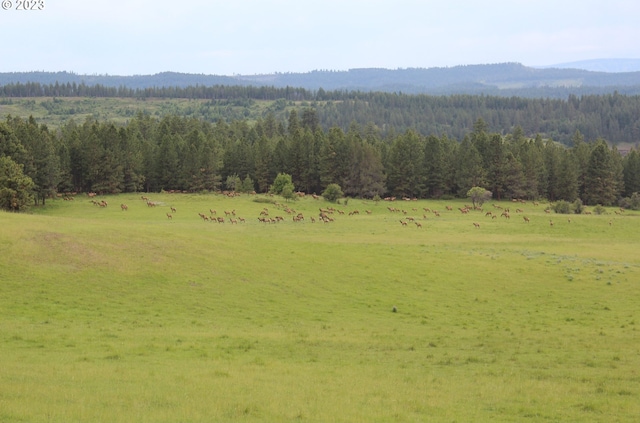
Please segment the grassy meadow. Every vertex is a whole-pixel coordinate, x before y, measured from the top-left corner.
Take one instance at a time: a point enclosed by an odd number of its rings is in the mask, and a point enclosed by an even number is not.
[[[246,119],[250,121],[263,116],[266,110],[273,108],[274,101],[264,100],[252,100],[246,104],[233,101],[214,101],[201,99],[163,98],[148,98],[144,99],[111,97],[98,98],[92,97],[29,97],[21,98],[0,99],[0,115],[3,119],[8,115],[26,117],[33,116],[39,124],[46,124],[50,129],[59,128],[72,119],[77,123],[81,124],[88,118],[95,119],[99,121],[107,121],[122,125],[126,123],[139,113],[144,113],[159,119],[167,115],[175,115],[207,120],[214,123],[219,119],[225,120],[232,119]],[[285,109],[291,107],[294,103],[288,102]],[[297,105],[303,104],[298,101]],[[278,112],[279,108],[273,111]]]
[[[402,201],[377,203],[351,199],[326,224],[317,220],[318,210],[332,205],[309,197],[288,203],[279,198],[204,194],[148,194],[156,208],[132,194],[96,198],[109,202],[107,207],[96,206],[84,195],[72,201],[54,200],[28,214],[0,213],[0,422],[9,422],[373,422],[635,422],[640,414],[640,214],[632,212],[569,216],[544,213],[545,205],[498,203],[511,209],[511,218],[484,216],[489,211],[501,213],[491,204],[462,215],[463,201]],[[213,209],[218,217],[232,211],[247,221],[235,224],[204,221]],[[279,223],[261,223],[258,218],[265,207],[270,217],[283,216]],[[306,219],[294,223],[292,217],[300,212]]]

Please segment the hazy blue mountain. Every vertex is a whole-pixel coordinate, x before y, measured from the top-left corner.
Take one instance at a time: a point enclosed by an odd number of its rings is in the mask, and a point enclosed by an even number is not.
[[[627,72],[636,72],[640,71],[640,59],[618,58],[620,59],[596,59],[579,61],[563,63],[538,67],[541,68],[578,69],[596,72],[606,72],[610,73]]]
[[[375,91],[441,95],[458,94],[477,94],[531,97],[565,97],[570,94],[601,94],[617,91],[623,94],[640,94],[640,61],[621,60],[616,62],[611,59],[606,61],[593,61],[592,66],[609,64],[609,69],[621,69],[625,66],[630,69],[635,62],[639,70],[624,72],[591,71],[572,67],[535,68],[516,63],[491,64],[433,68],[384,69],[378,68],[351,69],[346,71],[317,70],[305,73],[281,73],[262,75],[240,75],[228,76],[166,72],[150,75],[119,76],[107,75],[82,75],[66,72],[40,72],[0,73],[0,85],[35,82],[42,84],[79,84],[140,89],[155,87],[179,87],[225,85],[292,87],[316,90]]]

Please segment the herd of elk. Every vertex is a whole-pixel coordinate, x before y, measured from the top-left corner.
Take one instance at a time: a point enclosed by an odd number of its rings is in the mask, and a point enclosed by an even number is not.
[[[361,212],[356,209],[348,211],[332,207],[320,207],[318,217],[309,216],[308,221],[314,223],[318,220],[327,223],[334,221],[333,214],[356,216]],[[245,219],[236,215],[236,210],[223,210],[227,220],[223,217],[218,217],[216,209],[209,209],[209,214],[197,213],[203,220],[221,223],[228,222],[232,224],[245,223]],[[395,207],[386,207],[391,213],[399,213],[403,216],[399,221],[402,226],[408,226],[409,222],[415,223],[416,228],[423,228],[423,224],[410,215],[411,211],[417,212],[418,208],[414,207],[406,210]],[[275,207],[290,215],[293,222],[305,222],[305,217],[302,212],[297,212],[289,206],[274,202]],[[269,217],[270,211],[265,206],[259,213],[258,220],[263,223],[277,223],[286,220],[281,216]],[[474,211],[484,212],[481,207],[465,205],[457,208],[461,213],[467,215]],[[96,193],[88,193],[92,203],[101,207],[107,207],[107,201],[95,199]],[[502,210],[500,216],[510,220],[510,209],[493,203],[494,208]],[[441,214],[436,210],[424,207],[423,220],[429,219],[427,213],[431,213],[437,218]],[[152,201],[145,195],[139,197],[150,207],[156,207],[164,204]],[[170,212],[165,213],[168,220],[172,220],[177,211],[176,207],[169,206]],[[498,216],[497,212],[488,211],[483,215],[494,219]],[[523,223],[531,223],[530,216],[522,215]],[[122,202],[120,206],[122,211],[128,211],[129,206]],[[618,216],[625,212],[624,208],[614,211]],[[542,210],[547,214],[551,212],[552,208],[548,206]],[[516,208],[515,213],[524,213],[524,209]],[[453,206],[445,205],[447,211],[453,211]],[[554,228],[554,221],[549,218],[549,225]],[[480,223],[472,222],[475,228],[480,228]],[[365,210],[367,215],[372,215],[372,210]],[[512,200],[516,202],[527,204],[521,200]],[[538,202],[533,202],[533,206],[538,206]],[[568,217],[567,222],[571,223],[572,219]],[[592,214],[584,210],[583,214]],[[610,227],[613,223],[610,219],[609,223]],[[387,201],[395,201],[394,198]]]

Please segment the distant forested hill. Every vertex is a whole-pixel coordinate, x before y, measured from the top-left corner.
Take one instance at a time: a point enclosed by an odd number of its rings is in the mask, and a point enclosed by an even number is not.
[[[82,120],[87,117],[125,122],[140,112],[157,116],[172,114],[212,122],[244,119],[254,122],[271,117],[282,123],[286,122],[291,111],[297,109],[301,114],[309,108],[314,111],[322,128],[340,127],[346,132],[352,123],[375,128],[384,136],[412,129],[426,136],[434,134],[460,140],[470,131],[476,119],[483,119],[491,131],[504,134],[520,127],[528,137],[540,136],[570,145],[574,132],[579,131],[589,140],[602,138],[612,145],[637,145],[640,141],[640,72],[607,73],[570,69],[536,69],[514,64],[466,66],[449,68],[389,70],[381,69],[356,69],[344,72],[318,71],[301,74],[282,74],[251,76],[222,76],[167,73],[145,76],[78,75],[66,72],[0,73],[0,114],[27,117],[32,115],[55,128],[69,118]]]
[[[318,70],[306,73],[282,73],[259,75],[242,75],[226,76],[165,72],[152,75],[119,76],[107,75],[81,75],[68,72],[42,72],[0,73],[0,86],[19,83],[95,85],[114,88],[123,88],[138,90],[155,87],[180,87],[227,85],[281,87],[293,87],[313,90],[374,91],[440,95],[463,94],[476,94],[538,98],[566,98],[569,94],[580,95],[614,93],[633,95],[640,94],[640,72],[622,72],[614,73],[598,72],[576,69],[538,69],[515,63],[459,66],[447,68],[433,68],[383,69],[371,68],[342,71]]]

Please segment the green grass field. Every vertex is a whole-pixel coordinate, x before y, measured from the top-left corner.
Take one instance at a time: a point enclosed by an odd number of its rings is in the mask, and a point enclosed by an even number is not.
[[[101,208],[80,195],[73,201],[55,200],[29,214],[0,213],[0,422],[8,422],[456,422],[636,422],[640,413],[640,304],[639,213],[567,216],[544,213],[545,205],[499,203],[511,209],[511,219],[485,217],[486,211],[501,211],[486,203],[484,211],[458,212],[465,202],[403,201],[374,203],[351,199],[347,205],[334,205],[333,223],[310,222],[328,203],[308,198],[282,205],[254,201],[256,197],[188,194],[148,194],[157,207],[148,207],[138,194],[103,197],[110,205]],[[236,224],[205,221],[197,214],[210,215],[213,208],[219,217],[232,210],[247,221]],[[265,206],[270,217],[283,216],[278,224],[257,221]],[[292,215],[303,213],[305,221],[293,222]]]
[[[243,105],[233,101],[215,101],[201,99],[163,98],[149,98],[145,99],[110,97],[97,98],[91,97],[34,97],[30,98],[0,98],[0,117],[4,118],[8,115],[21,117],[25,119],[32,115],[39,124],[45,124],[51,129],[59,128],[72,119],[77,123],[81,124],[88,118],[104,121],[112,122],[119,125],[125,124],[139,113],[144,113],[158,119],[168,115],[175,115],[215,122],[219,120],[246,120],[251,122],[263,117],[264,113],[273,106],[274,101],[266,100],[252,100],[249,104]],[[289,102],[283,110],[274,110],[275,114],[286,120],[287,111],[293,108],[293,102]],[[295,102],[296,106],[302,106],[306,102]]]

